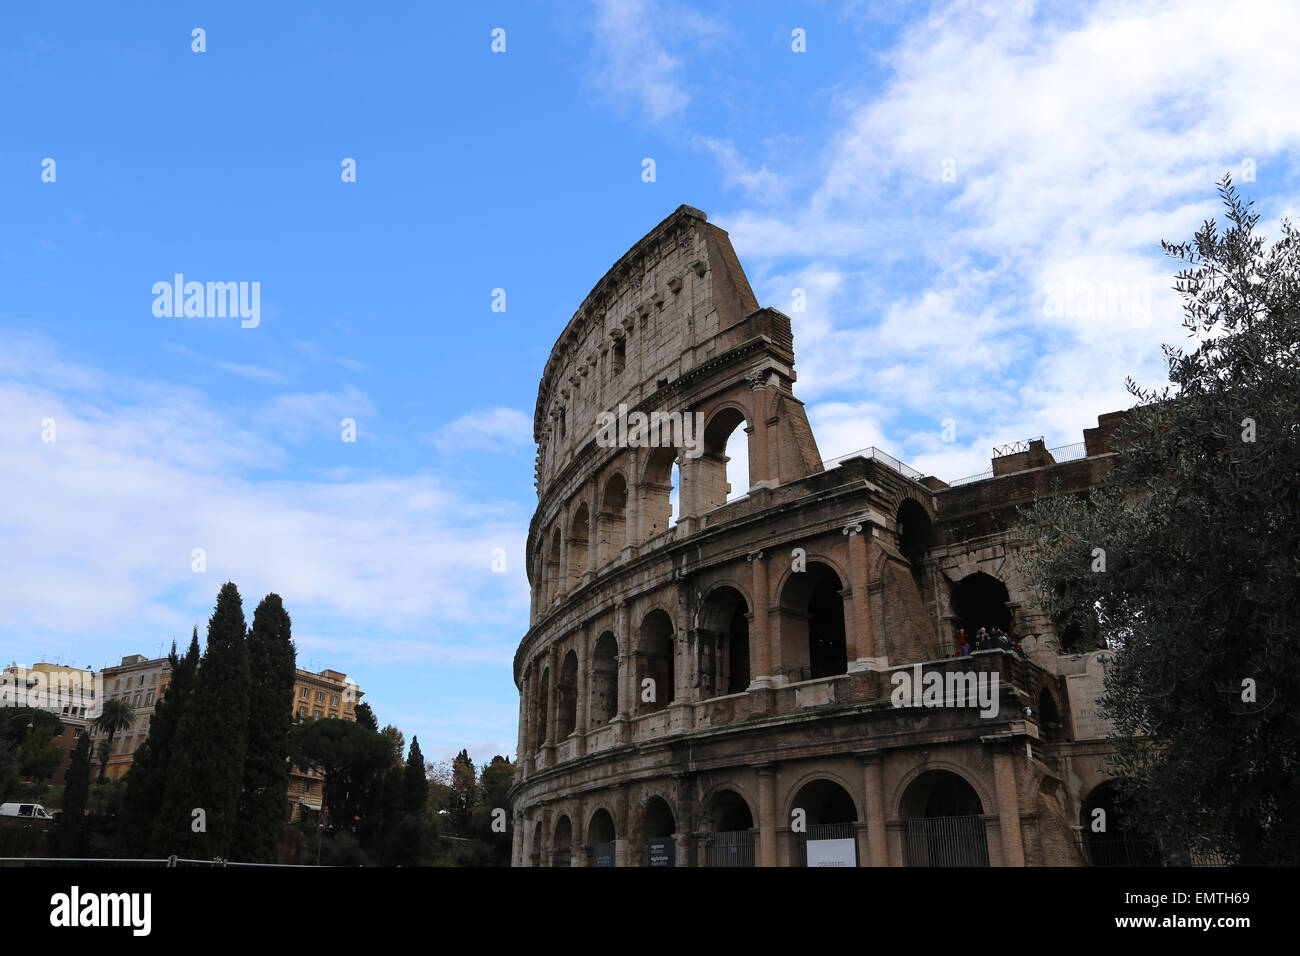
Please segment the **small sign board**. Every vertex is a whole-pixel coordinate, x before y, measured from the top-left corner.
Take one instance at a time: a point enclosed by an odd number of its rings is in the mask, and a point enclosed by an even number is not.
[[[649,868],[675,867],[675,840],[669,837],[649,840],[647,844]]]
[[[615,867],[615,843],[609,842],[607,843],[598,843],[593,846],[593,867]]]
[[[807,866],[812,867],[857,867],[856,840],[851,838],[837,839],[807,840]]]

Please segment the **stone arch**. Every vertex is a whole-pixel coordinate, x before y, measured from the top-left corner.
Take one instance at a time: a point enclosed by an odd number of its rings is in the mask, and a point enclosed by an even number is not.
[[[568,549],[568,589],[572,591],[581,584],[582,576],[589,568],[589,508],[584,500],[576,508],[570,523]]]
[[[1068,738],[1066,724],[1062,716],[1060,707],[1055,696],[1049,688],[1045,686],[1040,690],[1037,702],[1037,715],[1043,738],[1047,743],[1062,742]]]
[[[575,731],[576,726],[578,679],[578,661],[576,652],[571,649],[564,656],[556,687],[556,742],[562,741]]]
[[[808,787],[819,782],[824,782],[834,785],[848,798],[854,820],[865,820],[865,808],[861,806],[852,785],[835,771],[824,768],[815,768],[807,771],[790,784],[787,790],[784,818],[777,825],[788,825],[794,809],[800,805],[799,798]],[[811,813],[808,819],[813,823]]]
[[[920,587],[926,553],[934,543],[934,530],[933,519],[925,507],[914,497],[904,496],[899,503],[896,515],[898,550],[907,560],[911,568],[913,578]]]
[[[964,774],[949,769],[927,766],[918,769],[900,792],[898,816],[904,820],[905,861],[908,866],[988,866],[988,845],[983,816],[990,808]]]
[[[619,670],[617,641],[612,631],[604,630],[595,640],[591,654],[591,677],[588,726],[593,729],[607,724],[619,711]]]
[[[740,787],[733,783],[724,783],[712,789],[701,802],[709,825],[710,832],[725,832],[751,830],[755,828],[757,816],[751,803]]]
[[[549,667],[542,667],[538,688],[537,715],[537,745],[539,749],[547,741],[549,709],[550,671]]]
[[[1010,633],[1012,629],[1012,614],[1007,605],[1010,601],[1009,590],[1003,581],[983,571],[976,571],[960,579],[951,587],[951,605],[954,616],[972,639],[976,636],[980,627],[990,630],[997,627]]]
[[[603,566],[616,558],[624,547],[629,543],[627,527],[627,481],[622,472],[614,472],[603,484],[597,521],[597,566]]]
[[[1105,780],[1093,788],[1081,803],[1080,814],[1084,845],[1089,863],[1094,866],[1153,866],[1161,864],[1161,856],[1158,843],[1150,834],[1126,824],[1121,795],[1122,780]]]
[[[614,824],[614,815],[607,807],[600,805],[593,809],[587,819],[586,833],[587,837],[585,846],[590,849],[592,866],[613,866],[615,846],[618,839],[618,832]]]
[[[652,840],[672,839],[677,831],[676,816],[668,800],[659,794],[654,794],[647,799],[641,811],[637,837],[642,851],[641,856],[641,865],[650,866],[650,848],[648,843]]]
[[[557,525],[552,531],[545,569],[546,587],[546,605],[550,606],[554,602],[560,586],[562,545],[561,528]]]
[[[674,472],[677,468],[678,450],[670,447],[649,448],[641,479],[637,487],[637,500],[641,523],[640,541],[648,541],[668,531],[674,522],[672,500],[674,489]],[[679,494],[679,514],[681,485],[680,476],[676,482],[676,488]]]
[[[810,557],[803,572],[788,571],[780,587],[777,615],[780,631],[781,665],[784,674],[789,681],[816,679],[846,673],[848,664],[846,618],[842,592],[845,579],[831,563],[819,557],[815,560]]]
[[[992,795],[977,776],[966,766],[947,760],[935,760],[931,759],[913,768],[903,776],[894,789],[889,805],[894,818],[903,818],[905,814],[903,801],[908,790],[920,777],[935,771],[943,771],[958,777],[974,791],[981,807],[990,808],[995,806]]]
[[[728,476],[728,461],[735,457],[733,443],[737,429],[745,439],[745,460],[748,468],[747,479],[741,494],[747,493],[753,482],[752,453],[746,428],[751,422],[752,414],[737,402],[724,402],[709,413],[702,438],[702,454],[698,463],[700,487],[699,511],[703,513],[723,505],[737,495]],[[728,455],[728,448],[734,453]]]
[[[635,702],[637,714],[652,713],[667,706],[675,698],[675,633],[670,615],[662,609],[656,608],[649,611],[644,617],[638,631],[637,647],[635,652],[636,670]],[[653,680],[654,701],[645,701],[646,679]]]
[[[718,584],[712,588],[701,603],[697,617],[700,693],[705,698],[746,692],[751,678],[749,622],[750,609],[743,593],[732,585]]]
[[[804,776],[802,784],[792,786],[786,821],[790,824],[797,854],[797,865],[808,866],[809,842],[827,840],[851,840],[853,865],[857,865],[857,825],[863,818],[862,810],[851,789],[835,775],[821,772]],[[801,811],[802,830],[793,830],[796,811]]]
[[[568,867],[572,865],[573,836],[572,824],[568,815],[564,813],[559,816],[554,827],[554,838],[552,844],[552,866],[559,867]]]

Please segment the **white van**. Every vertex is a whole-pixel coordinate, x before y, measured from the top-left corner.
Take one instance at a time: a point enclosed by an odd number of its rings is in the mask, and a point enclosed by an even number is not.
[[[9,817],[22,817],[46,820],[54,819],[41,804],[12,802],[0,804],[0,816]]]

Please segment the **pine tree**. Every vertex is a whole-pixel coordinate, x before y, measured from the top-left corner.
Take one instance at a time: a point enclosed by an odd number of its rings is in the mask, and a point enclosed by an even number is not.
[[[207,859],[229,856],[242,781],[249,708],[249,665],[245,621],[238,589],[229,581],[222,586],[209,622],[206,648],[197,675],[194,692],[178,728],[158,830],[159,841],[166,851],[185,857]]]
[[[424,759],[418,743],[418,738],[413,736],[406,767],[404,773],[404,809],[407,814],[422,817],[428,793],[428,781],[425,775]]]
[[[149,734],[135,752],[135,759],[126,777],[126,796],[123,802],[122,848],[129,856],[158,856],[162,848],[155,843],[154,834],[163,805],[163,799],[178,726],[194,691],[194,683],[199,665],[199,630],[196,626],[184,657],[177,657],[175,640],[167,657],[171,675],[170,683],[154,705],[153,718],[149,723]]]
[[[90,733],[83,731],[78,740],[65,781],[62,821],[59,826],[58,841],[60,855],[64,857],[77,857],[81,852],[84,817],[88,801],[90,780],[92,775]]]
[[[289,767],[289,737],[293,716],[293,688],[295,677],[295,651],[291,638],[291,621],[278,595],[269,593],[257,607],[248,639],[248,652],[250,673],[248,735],[232,858],[248,862],[274,862],[288,801]]]

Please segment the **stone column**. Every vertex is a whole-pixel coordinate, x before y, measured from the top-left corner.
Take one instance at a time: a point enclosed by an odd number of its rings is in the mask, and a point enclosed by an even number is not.
[[[588,665],[590,627],[585,625],[576,634],[577,667],[577,678],[575,726],[576,743],[575,757],[584,756],[586,749],[586,735],[588,731],[588,718],[591,676]]]
[[[547,654],[548,663],[547,667],[550,676],[549,685],[547,689],[547,710],[546,735],[543,746],[553,749],[556,743],[557,709],[557,694],[559,674],[558,669],[557,649],[553,644]]]
[[[613,798],[612,803],[615,809],[615,867],[625,867],[636,864],[628,862],[631,843],[630,806],[630,794],[626,785],[620,784],[612,788],[613,792]]]
[[[590,849],[587,843],[587,835],[584,823],[584,801],[580,798],[575,798],[571,806],[572,847],[571,860],[571,867],[586,867],[590,865],[589,855]]]
[[[864,534],[863,523],[856,523],[843,529],[843,533],[848,536],[850,559],[850,572],[852,577],[854,626],[856,631],[856,668],[852,659],[849,670],[880,669],[888,664],[877,657],[868,578],[874,546],[874,539],[869,525]]]
[[[751,688],[771,687],[772,652],[769,619],[768,571],[764,551],[751,552],[747,557],[752,566],[752,594],[754,605],[751,612],[750,651],[751,663]]]
[[[879,753],[859,754],[864,770],[864,792],[866,811],[868,853],[865,858],[867,865],[875,867],[885,867],[889,865],[885,819],[885,795],[883,781],[883,760]]]
[[[777,867],[776,836],[776,798],[775,789],[776,767],[771,764],[764,764],[757,767],[759,782],[759,865],[765,867]]]
[[[997,807],[1001,837],[1003,866],[1025,866],[1014,761],[1009,745],[1002,745],[994,754],[994,773]]]
[[[521,756],[525,777],[533,772],[535,764],[536,703],[535,698],[536,683],[534,669],[530,662],[525,672],[524,683],[524,738],[522,744]]]
[[[540,862],[543,867],[550,867],[554,862],[552,858],[554,834],[552,824],[553,818],[550,804],[542,807],[539,824],[542,828],[542,837],[540,842],[541,850],[541,857]]]

